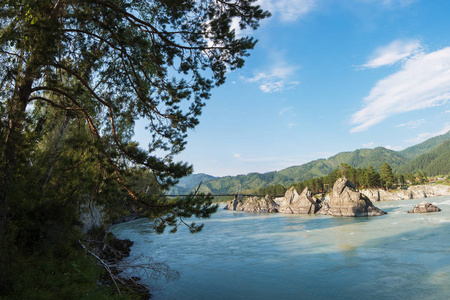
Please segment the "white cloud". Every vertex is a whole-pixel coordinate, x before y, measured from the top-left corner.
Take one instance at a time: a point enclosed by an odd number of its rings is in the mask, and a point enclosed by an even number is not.
[[[260,72],[256,73],[253,77],[249,78],[244,78],[245,81],[253,83],[260,83],[259,87],[263,92],[267,93],[280,92],[298,85],[299,83],[298,81],[294,81],[290,79],[295,73],[298,68],[294,66],[287,66],[283,63],[279,63],[279,64],[273,67],[269,70],[264,72]]]
[[[368,148],[372,148],[374,146],[374,142],[368,142],[370,143],[362,144],[363,147]]]
[[[297,126],[297,124],[293,122],[289,122],[291,123],[287,123],[289,124],[287,125],[289,129],[293,128],[293,127]]]
[[[279,17],[282,21],[286,22],[290,22],[295,21],[299,19],[310,12],[315,6],[318,0],[260,0],[259,3],[263,9],[269,10],[274,16]]]
[[[377,68],[383,66],[392,65],[398,62],[406,59],[411,56],[419,53],[422,48],[418,40],[396,40],[388,45],[381,47],[377,48],[371,56],[371,59],[365,64],[361,67],[368,68]]]
[[[394,127],[407,127],[408,129],[412,129],[420,127],[422,124],[426,122],[425,119],[422,119],[418,120],[410,121],[406,123],[400,124]]]
[[[446,110],[445,113],[450,113],[450,110]]]
[[[445,123],[443,129],[437,132],[429,133],[431,132],[424,133],[420,133],[417,137],[413,139],[407,140],[407,142],[413,143],[415,144],[420,143],[430,138],[437,136],[442,135],[446,133],[450,130],[450,121],[449,123]]]
[[[418,0],[383,0],[383,5],[388,6],[406,6],[411,4],[417,1]]]
[[[241,154],[237,153],[233,155],[235,158],[241,159],[242,158]]]
[[[399,151],[403,149],[404,148],[400,146],[396,146],[386,145],[385,148],[388,149],[396,151]]]
[[[292,106],[283,108],[279,111],[279,115],[282,115],[288,112],[293,110],[293,107]]]
[[[358,0],[356,1],[362,2],[379,4],[385,7],[390,8],[399,6],[404,7],[402,6],[407,6],[417,1],[418,0]]]
[[[391,115],[443,105],[449,101],[450,97],[450,47],[427,54],[417,55],[406,61],[401,70],[377,82],[370,92],[368,96],[364,98],[364,107],[352,115],[351,120],[351,124],[357,124],[357,126],[351,129],[351,132],[358,132],[366,130],[370,127],[384,120]]]

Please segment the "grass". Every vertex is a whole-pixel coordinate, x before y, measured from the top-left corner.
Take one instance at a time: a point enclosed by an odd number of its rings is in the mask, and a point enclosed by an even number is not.
[[[120,296],[114,288],[107,284],[102,284],[101,278],[106,278],[103,269],[90,260],[81,249],[72,249],[71,253],[65,257],[58,257],[45,255],[34,255],[23,257],[16,257],[10,274],[12,284],[7,295],[0,296],[0,300],[13,299],[101,299],[140,299],[135,296],[129,295]]]

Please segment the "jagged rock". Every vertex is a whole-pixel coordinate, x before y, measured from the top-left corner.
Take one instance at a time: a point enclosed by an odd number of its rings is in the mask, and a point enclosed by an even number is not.
[[[299,196],[298,191],[292,186],[285,194],[284,199],[280,205],[279,211],[280,213],[297,214],[313,214],[317,212],[320,208],[320,200],[316,199],[317,198],[312,197],[312,193],[309,188],[305,188]]]
[[[253,197],[246,199],[240,207],[238,206],[236,210],[239,210],[247,212],[264,212],[273,213],[278,212],[278,207],[279,207],[276,202],[274,202],[267,194],[267,196],[263,198]]]
[[[229,201],[224,208],[224,209],[229,210],[238,210],[237,208],[241,206],[242,206],[242,200],[235,197],[234,200]]]
[[[316,214],[325,215],[332,215],[330,207],[330,203],[328,201],[326,202],[322,201],[324,202],[321,202],[321,207],[316,213]]]
[[[273,199],[276,204],[280,206],[283,202],[285,199],[284,197],[277,197]]]
[[[334,185],[333,190],[330,201],[330,209],[331,215],[336,216],[363,217],[361,216],[377,216],[382,215],[386,213],[374,206],[368,197],[361,193],[356,191],[354,185],[348,180],[344,178],[341,178],[336,181]]]
[[[266,197],[262,198],[257,197],[253,197],[249,198],[244,201],[235,198],[234,200],[228,202],[224,209],[239,211],[252,212],[262,212],[273,213],[278,212],[279,205],[274,201],[267,195]]]
[[[414,207],[412,210],[408,211],[408,213],[423,213],[434,212],[438,212],[442,210],[438,207],[432,204],[425,201],[424,201],[415,206]]]

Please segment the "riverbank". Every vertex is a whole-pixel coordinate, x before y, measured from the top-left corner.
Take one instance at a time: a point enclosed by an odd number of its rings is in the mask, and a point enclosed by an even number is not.
[[[442,196],[446,196],[450,195],[450,186],[442,184],[428,184],[426,185],[419,185],[411,186],[406,189],[387,190],[381,189],[361,189],[360,192],[369,198],[372,202],[385,201],[392,201],[405,200],[427,198]]]

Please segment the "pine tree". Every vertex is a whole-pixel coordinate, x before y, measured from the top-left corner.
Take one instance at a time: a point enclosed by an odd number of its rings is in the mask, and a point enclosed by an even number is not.
[[[380,168],[380,175],[381,183],[386,189],[391,188],[394,182],[394,175],[392,171],[392,168],[387,163],[383,163],[383,164]]]

